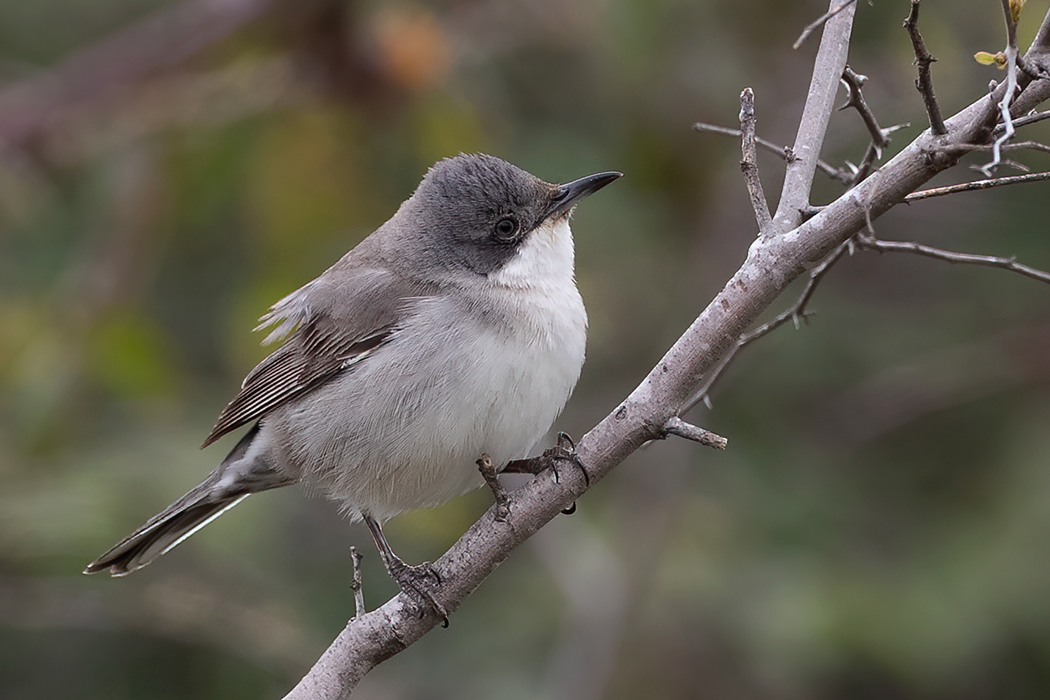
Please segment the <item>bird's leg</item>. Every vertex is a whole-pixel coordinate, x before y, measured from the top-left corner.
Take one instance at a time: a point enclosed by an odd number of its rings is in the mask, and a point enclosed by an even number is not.
[[[538,474],[548,468],[552,469],[556,480],[560,477],[557,468],[557,462],[561,461],[568,462],[578,468],[582,474],[586,485],[590,485],[589,475],[578,455],[573,441],[565,432],[558,432],[556,446],[548,449],[538,456],[509,462],[503,473],[515,473]]]
[[[367,514],[363,514],[363,518],[368,527],[388,573],[405,593],[412,595],[433,609],[441,617],[443,628],[448,626],[448,615],[443,605],[437,601],[432,592],[432,587],[441,583],[441,577],[433,567],[427,562],[414,566],[408,564],[395,554],[386,539],[379,522]]]
[[[510,500],[507,491],[499,481],[497,473],[491,459],[488,454],[483,454],[476,462],[479,470],[486,483],[492,492],[494,497],[496,508],[494,518],[500,522],[505,522],[510,512],[509,504]]]

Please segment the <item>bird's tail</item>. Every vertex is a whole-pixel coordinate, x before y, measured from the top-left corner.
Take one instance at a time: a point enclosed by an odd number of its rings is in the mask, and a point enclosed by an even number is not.
[[[84,573],[93,574],[107,569],[112,576],[123,576],[145,566],[172,549],[200,529],[251,494],[246,492],[233,497],[209,501],[206,494],[196,494],[198,487],[151,519],[85,568]]]
[[[108,570],[112,576],[123,576],[145,566],[172,549],[209,523],[253,493],[289,484],[291,480],[259,465],[250,463],[241,468],[251,443],[258,433],[257,425],[237,445],[218,468],[201,483],[163,511],[152,518],[86,567],[84,574],[90,574]],[[230,478],[229,469],[235,469],[237,478]]]

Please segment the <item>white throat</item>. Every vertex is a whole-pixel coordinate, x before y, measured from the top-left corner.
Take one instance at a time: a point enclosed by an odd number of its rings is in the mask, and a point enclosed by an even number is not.
[[[548,220],[532,231],[518,248],[516,254],[499,270],[490,276],[491,281],[500,286],[523,289],[551,290],[555,287],[567,284],[574,288],[574,245],[567,215],[554,221]]]

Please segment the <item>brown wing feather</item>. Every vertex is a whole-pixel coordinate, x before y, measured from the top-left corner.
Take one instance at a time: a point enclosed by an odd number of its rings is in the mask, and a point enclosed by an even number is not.
[[[276,303],[264,317],[258,329],[276,326],[264,343],[287,335],[286,341],[247,375],[239,392],[222,412],[203,446],[209,445],[228,432],[260,418],[282,404],[312,390],[342,372],[349,372],[395,334],[414,301],[439,292],[435,286],[407,278],[381,266],[364,266],[353,263],[360,246],[321,276]]]
[[[363,337],[349,338],[323,319],[313,319],[298,330],[277,350],[261,362],[246,378],[240,391],[221,413],[214,427],[201,447],[206,447],[227,433],[259,418],[279,405],[314,388],[342,370],[352,371],[352,365],[389,340],[397,328],[392,324],[379,329]]]

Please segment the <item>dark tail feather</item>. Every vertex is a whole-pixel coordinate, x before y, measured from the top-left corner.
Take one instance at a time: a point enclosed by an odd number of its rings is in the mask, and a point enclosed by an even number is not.
[[[172,549],[187,538],[248,496],[250,491],[217,500],[209,500],[209,489],[203,489],[199,486],[161,513],[153,517],[137,530],[87,566],[83,573],[89,574],[107,570],[114,576],[123,576],[145,566]]]
[[[249,447],[260,431],[257,423],[238,443],[218,467],[205,480],[159,514],[155,516],[100,557],[87,566],[83,573],[90,574],[108,570],[112,576],[123,576],[145,566],[169,551],[203,527],[251,494],[290,484],[295,481],[276,471],[257,455],[249,465],[240,462],[246,457]],[[234,468],[236,477],[231,480],[226,472]]]

